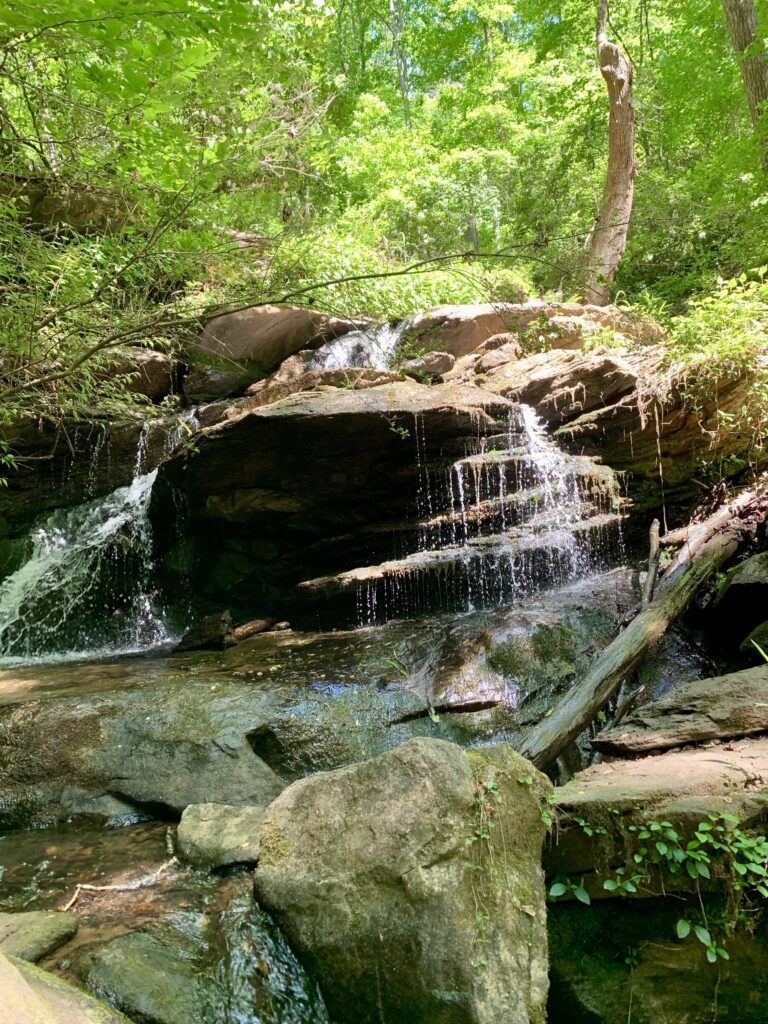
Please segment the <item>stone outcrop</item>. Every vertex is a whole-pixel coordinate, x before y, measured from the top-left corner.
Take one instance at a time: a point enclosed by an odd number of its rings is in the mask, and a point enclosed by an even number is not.
[[[77,931],[78,923],[76,916],[69,912],[45,911],[30,911],[18,913],[0,913],[0,953],[26,961],[37,962],[70,940]]]
[[[692,934],[683,941],[676,936],[676,924],[686,907],[679,899],[656,899],[607,904],[550,906],[551,988],[548,1019],[554,1024],[581,1022],[594,1024],[711,1024],[715,1007],[718,1019],[736,1021],[740,1024],[760,1024],[768,1018],[768,995],[760,981],[768,970],[768,937],[761,923],[749,936],[739,931],[725,941],[730,958],[713,965],[707,961],[705,948]]]
[[[113,367],[110,374],[124,376],[128,391],[143,396],[149,401],[156,404],[175,392],[180,373],[179,364],[169,355],[161,351],[135,347],[130,347]]]
[[[747,558],[728,572],[717,598],[717,615],[720,622],[727,627],[734,640],[738,642],[760,626],[768,609],[768,550]],[[756,637],[758,644],[760,639]]]
[[[213,868],[239,863],[256,863],[259,858],[259,832],[265,816],[265,808],[248,805],[237,806],[209,803],[188,806],[183,812],[177,834],[177,850],[181,858],[191,864]]]
[[[683,837],[690,838],[700,822],[707,821],[708,815],[722,812],[734,816],[748,828],[764,823],[768,810],[765,793],[768,770],[768,739],[759,736],[731,744],[657,754],[640,759],[598,763],[577,774],[570,783],[555,790],[555,804],[564,812],[554,843],[546,853],[545,864],[548,874],[581,876],[593,897],[606,898],[615,895],[603,889],[602,882],[616,868],[627,864],[638,845],[628,826],[650,821],[669,821]],[[657,894],[659,888],[650,885],[639,892],[641,896]],[[685,888],[690,888],[690,879],[685,874],[677,880]],[[589,836],[578,819],[587,824],[593,833]],[[674,889],[674,883],[666,878],[666,889]]]
[[[419,1024],[498,1024],[541,1024],[545,1018],[547,967],[544,894],[539,854],[544,833],[540,803],[550,784],[507,746],[468,753],[440,741],[414,740],[375,760],[296,782],[269,807],[261,832],[261,858],[255,874],[256,898],[276,917],[294,949],[317,978],[331,1017],[342,1024],[377,1024],[381,1019]]]
[[[599,733],[592,742],[596,749],[615,756],[635,756],[686,744],[718,739],[733,738],[768,732],[768,663],[758,667],[722,676],[690,682],[679,687],[661,699],[647,703],[630,713],[619,726]]]

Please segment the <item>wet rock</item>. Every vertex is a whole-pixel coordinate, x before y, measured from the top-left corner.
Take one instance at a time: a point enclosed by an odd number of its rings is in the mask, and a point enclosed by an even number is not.
[[[718,677],[691,682],[680,686],[661,699],[647,703],[629,714],[619,726],[599,733],[592,742],[595,749],[617,756],[635,756],[672,747],[709,740],[740,737],[768,731],[768,664]]]
[[[188,806],[183,812],[177,834],[177,848],[181,858],[192,864],[212,868],[238,863],[257,863],[259,856],[259,833],[264,817],[265,808],[244,805],[236,806],[209,803]]]
[[[308,370],[303,363],[300,373],[292,366],[290,374],[285,373],[286,364],[267,379],[256,382],[247,388],[243,402],[229,409],[222,418],[231,419],[249,410],[265,406],[301,392],[308,392],[326,388],[343,388],[355,391],[362,391],[405,380],[401,372],[354,367],[339,369]]]
[[[194,962],[178,955],[178,951],[154,936],[143,932],[135,932],[118,937],[92,954],[84,980],[90,991],[124,1013],[147,1024],[190,1024],[201,1020],[200,1009],[201,994]]]
[[[82,948],[73,969],[86,985],[140,1024],[328,1024],[327,1013],[316,989],[267,915],[254,905],[245,877],[235,884],[236,895],[219,908],[207,902],[203,910],[190,909],[154,919],[146,930],[125,934],[97,948]]]
[[[375,760],[297,782],[270,806],[261,834],[261,859],[254,878],[257,898],[274,913],[292,945],[316,975],[334,1021],[374,1024],[382,1019],[428,1024],[475,1022],[526,1024],[544,1021],[547,984],[544,891],[539,857],[544,832],[539,801],[549,787],[545,778],[506,746],[468,753],[440,741],[414,740]],[[484,873],[471,868],[487,859]]]
[[[37,962],[70,940],[77,931],[78,923],[76,916],[68,912],[46,911],[32,911],[17,913],[0,913],[0,952],[26,961]]]
[[[425,464],[443,468],[453,452],[485,434],[498,432],[500,419],[506,429],[512,405],[479,389],[447,385],[428,386],[409,380],[358,391],[342,388],[296,394],[259,408],[247,409],[196,434],[196,451],[165,462],[153,490],[152,517],[160,550],[169,552],[165,564],[170,570],[181,538],[167,525],[174,520],[179,491],[186,497],[188,513],[183,544],[194,544],[197,560],[193,570],[200,597],[214,607],[226,604],[238,618],[277,612],[297,618],[290,609],[294,585],[301,580],[352,566],[370,550],[370,539],[364,528],[385,522],[404,523],[410,519]],[[379,533],[379,544],[391,547],[391,537]],[[179,580],[169,572],[168,587],[179,586]]]
[[[452,369],[456,360],[454,356],[447,352],[431,351],[418,358],[407,360],[399,366],[403,373],[418,380],[423,378],[432,379],[438,378],[447,373]]]
[[[0,953],[0,991],[2,998],[0,1009],[0,1021],[4,1024],[130,1024],[127,1018],[73,987],[54,975],[44,971],[23,960],[7,957]]]
[[[229,610],[207,616],[202,619],[186,632],[175,649],[178,652],[205,649],[223,649],[229,641],[233,631],[232,620]]]

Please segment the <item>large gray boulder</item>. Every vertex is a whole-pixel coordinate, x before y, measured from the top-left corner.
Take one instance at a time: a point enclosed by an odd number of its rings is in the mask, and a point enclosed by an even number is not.
[[[332,1019],[340,1024],[500,1024],[539,1024],[544,1021],[548,982],[545,897],[540,855],[545,832],[540,806],[550,782],[506,745],[468,752],[441,740],[415,739],[376,759],[295,782],[269,808],[261,833],[261,859],[255,874],[256,897],[276,917],[297,954],[317,977]]]

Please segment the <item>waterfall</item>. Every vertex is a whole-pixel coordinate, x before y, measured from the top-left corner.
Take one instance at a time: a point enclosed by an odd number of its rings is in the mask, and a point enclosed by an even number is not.
[[[385,324],[350,332],[332,342],[327,343],[311,355],[306,364],[307,370],[326,370],[356,368],[369,368],[384,370],[389,368],[397,345],[407,325],[405,321],[395,326]]]
[[[157,469],[142,473],[147,458],[149,427],[139,437],[132,481],[107,495],[72,508],[53,511],[30,535],[31,553],[24,564],[0,583],[0,664],[110,656],[138,652],[172,643],[175,638],[167,630],[161,598],[153,584],[154,569],[149,507]],[[166,454],[189,428],[181,423],[166,436],[164,447]],[[186,416],[184,422],[194,424],[194,420]]]

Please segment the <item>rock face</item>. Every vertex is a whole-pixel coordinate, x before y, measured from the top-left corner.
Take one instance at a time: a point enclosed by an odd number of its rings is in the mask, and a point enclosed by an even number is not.
[[[185,633],[176,648],[177,652],[205,649],[221,650],[225,647],[233,631],[232,619],[229,610],[204,617]]]
[[[403,381],[361,391],[339,388],[293,395],[260,408],[249,408],[247,399],[242,413],[203,430],[196,437],[197,452],[169,460],[160,471],[153,495],[153,517],[160,542],[180,550],[178,531],[167,527],[179,491],[187,499],[188,517],[183,533],[187,540],[198,538],[195,577],[201,594],[240,617],[274,613],[287,590],[300,580],[351,567],[380,553],[385,558],[396,550],[403,531],[397,528],[413,517],[419,486],[427,465],[447,467],[482,435],[506,430],[513,406],[507,400],[480,390]],[[236,607],[238,596],[252,602],[246,607]]]
[[[740,737],[768,731],[768,664],[718,677],[690,682],[657,701],[653,701],[632,712],[618,727],[600,733],[593,741],[593,746],[602,752],[620,756],[634,756],[681,745],[715,739]]]
[[[127,1018],[66,983],[54,975],[41,970],[24,961],[12,959],[0,954],[0,991],[2,998],[0,1005],[0,1024],[131,1024]]]
[[[21,960],[36,962],[70,940],[77,931],[78,923],[76,916],[69,912],[43,911],[31,911],[31,912],[0,914],[0,952],[6,955],[16,957]]]
[[[442,741],[414,740],[375,760],[297,782],[270,806],[261,834],[261,859],[255,875],[256,898],[277,917],[294,949],[317,977],[332,1019],[347,1024],[377,1024],[382,1020],[412,1024],[498,1024],[541,1024],[545,1018],[547,975],[544,893],[539,854],[544,833],[540,802],[550,784],[507,746],[468,753]]]
[[[235,806],[209,803],[188,806],[183,813],[177,834],[177,848],[180,856],[189,863],[206,867],[219,867],[237,863],[256,863],[259,858],[259,832],[265,816],[265,809],[248,805]]]

